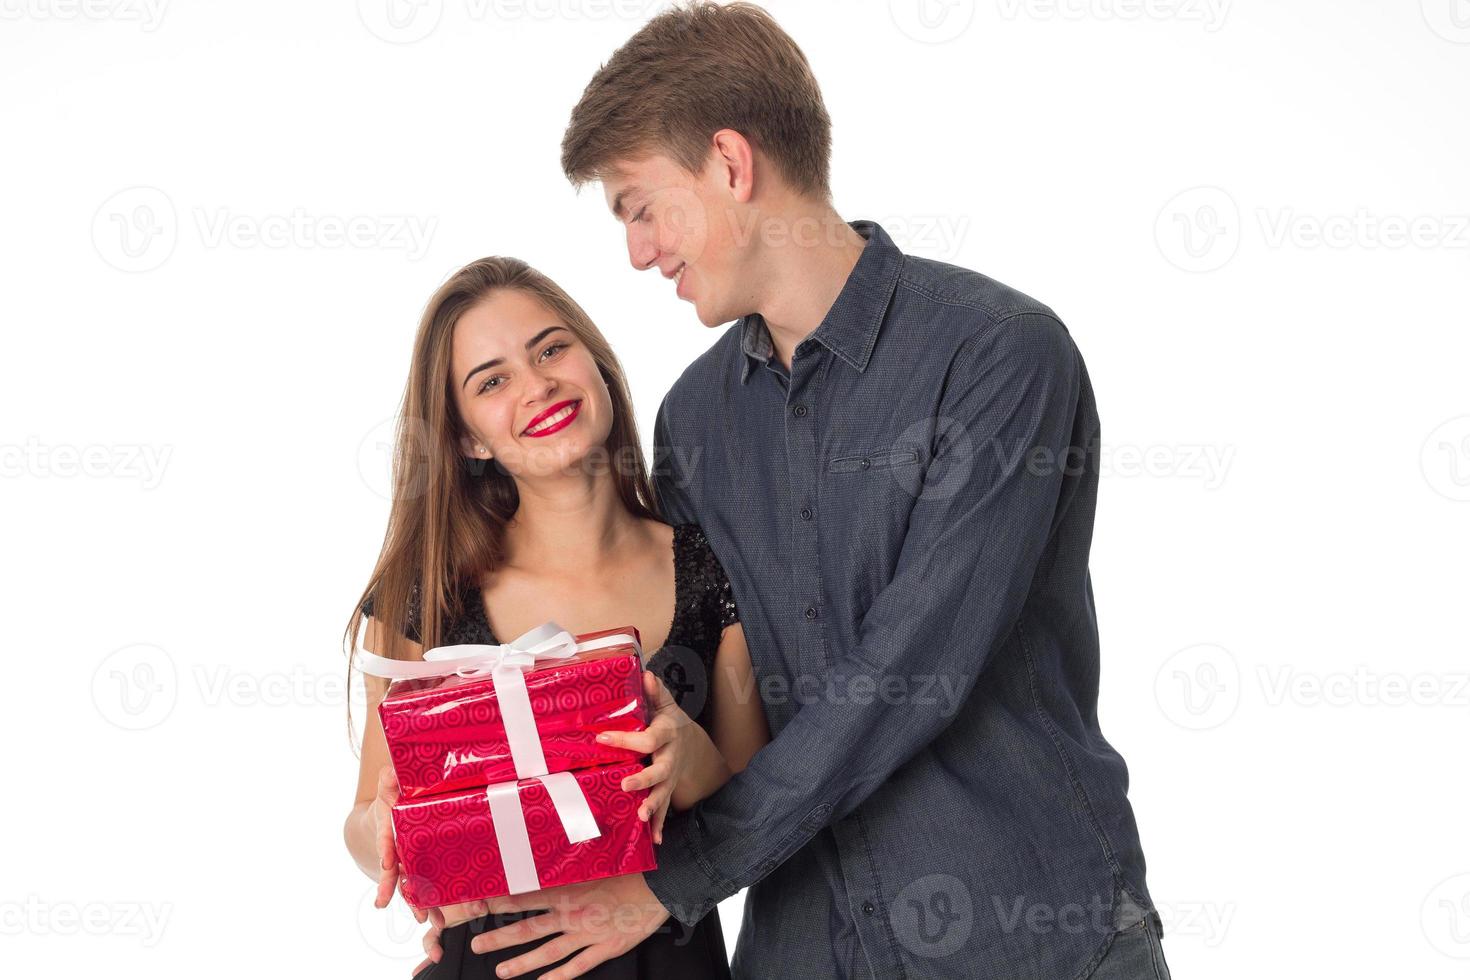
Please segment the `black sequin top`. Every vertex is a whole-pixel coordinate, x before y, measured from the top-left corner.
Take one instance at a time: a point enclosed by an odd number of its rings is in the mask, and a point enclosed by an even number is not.
[[[729,580],[698,524],[674,525],[673,546],[675,589],[675,610],[669,635],[663,647],[645,658],[646,668],[661,677],[681,708],[691,718],[705,727],[713,665],[723,630],[739,619]],[[441,645],[502,643],[494,636],[477,583],[466,582],[458,604],[463,613],[443,624]],[[406,632],[409,638],[419,643],[417,604],[411,604]],[[372,614],[371,600],[363,605],[364,614]],[[610,622],[609,627],[625,624]]]

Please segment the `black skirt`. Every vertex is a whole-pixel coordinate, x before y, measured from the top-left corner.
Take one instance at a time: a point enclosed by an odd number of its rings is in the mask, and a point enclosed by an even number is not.
[[[690,930],[671,917],[657,931],[627,953],[599,965],[584,975],[587,980],[730,980],[731,976],[717,909],[711,911]],[[478,918],[446,929],[441,934],[442,958],[413,977],[417,980],[496,980],[495,967],[501,963],[531,950],[549,938],[485,954],[477,954],[470,949],[470,941],[482,932],[520,920],[532,913],[507,913]],[[525,977],[539,977],[570,957],[529,974]]]

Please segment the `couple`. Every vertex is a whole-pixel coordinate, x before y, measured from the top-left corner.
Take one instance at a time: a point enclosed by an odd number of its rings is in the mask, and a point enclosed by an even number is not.
[[[830,121],[804,55],[765,11],[748,4],[694,3],[656,15],[596,73],[572,114],[561,159],[571,183],[600,182],[636,269],[658,268],[707,327],[736,321],[681,376],[657,412],[652,482],[641,458],[626,379],[613,352],[580,307],[551,281],[515,259],[485,258],[458,271],[429,302],[415,342],[395,466],[397,488],[383,548],[348,633],[379,653],[411,659],[432,645],[503,642],[548,619],[577,632],[632,622],[645,638],[653,723],[623,743],[653,756],[628,785],[648,787],[659,869],[432,912],[421,978],[512,976],[830,978],[1167,978],[1122,759],[1103,737],[1097,719],[1098,639],[1087,564],[1098,480],[1098,418],[1085,366],[1066,329],[1045,305],[970,270],[904,255],[876,222],[841,220],[828,195]],[[344,827],[349,849],[387,903],[398,880],[388,811],[397,793],[375,709],[383,684],[371,678],[357,802]],[[742,929],[729,967],[715,905],[748,887]]]

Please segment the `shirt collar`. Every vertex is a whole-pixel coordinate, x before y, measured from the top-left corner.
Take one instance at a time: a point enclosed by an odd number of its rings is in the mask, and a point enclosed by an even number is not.
[[[859,219],[848,224],[868,241],[837,298],[817,328],[802,344],[813,339],[826,347],[861,373],[866,369],[901,268],[903,255],[891,238],[877,222]],[[753,365],[768,363],[774,352],[772,340],[763,318],[754,312],[741,319],[740,326],[743,357],[741,383],[746,384]]]

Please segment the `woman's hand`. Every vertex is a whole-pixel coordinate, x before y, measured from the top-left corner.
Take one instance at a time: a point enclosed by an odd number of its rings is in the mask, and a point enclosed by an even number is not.
[[[369,811],[379,859],[380,871],[377,894],[374,903],[377,908],[387,908],[402,876],[402,870],[397,857],[392,822],[392,807],[398,801],[400,789],[392,764],[382,766],[379,772],[376,796],[370,805]],[[419,923],[427,921],[427,913],[410,907]]]
[[[651,672],[645,670],[643,678],[645,696],[652,710],[652,719],[648,727],[642,732],[605,732],[598,735],[598,742],[653,756],[652,762],[641,771],[624,779],[621,788],[626,791],[649,789],[650,793],[639,809],[639,818],[651,822],[655,843],[662,843],[662,831],[668,809],[681,782],[687,781],[692,767],[708,763],[713,746],[703,729],[692,721],[679,707],[660,679]]]

